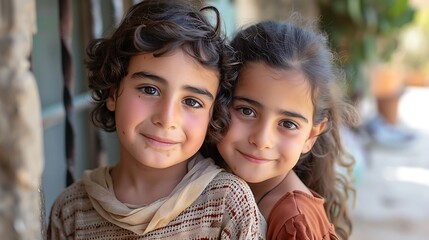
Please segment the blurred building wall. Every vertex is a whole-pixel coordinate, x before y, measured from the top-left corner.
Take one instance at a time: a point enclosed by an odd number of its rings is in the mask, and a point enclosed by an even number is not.
[[[315,0],[266,0],[262,1],[256,0],[236,0],[235,2],[237,11],[236,16],[236,26],[238,27],[259,21],[264,20],[287,20],[290,16],[294,12],[311,21],[318,19],[318,12]]]
[[[42,239],[40,219],[40,205],[39,190],[43,165],[42,136],[42,128],[39,95],[35,80],[30,68],[30,55],[32,47],[32,38],[36,30],[35,17],[35,1],[11,0],[1,0],[0,5],[0,239]]]

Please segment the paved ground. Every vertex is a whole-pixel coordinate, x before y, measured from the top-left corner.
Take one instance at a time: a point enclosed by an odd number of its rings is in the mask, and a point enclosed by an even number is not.
[[[417,140],[410,145],[394,149],[389,149],[373,144],[367,152],[368,158],[360,172],[360,179],[357,185],[357,199],[355,207],[352,211],[354,229],[351,240],[397,240],[401,239],[414,240],[429,240],[429,87],[421,87],[419,88],[409,88],[401,100],[400,107],[400,117],[405,127],[409,128],[417,134]]]

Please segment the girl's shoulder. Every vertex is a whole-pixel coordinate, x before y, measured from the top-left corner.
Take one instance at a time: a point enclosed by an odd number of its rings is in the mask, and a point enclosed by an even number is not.
[[[291,239],[290,236],[305,236],[317,239],[338,239],[336,236],[334,226],[329,222],[323,205],[324,203],[324,199],[314,191],[311,191],[312,195],[301,191],[293,191],[287,193],[275,204],[270,213],[268,220],[268,236],[272,237],[279,236],[287,237]],[[300,240],[305,238],[296,238]]]
[[[324,199],[318,194],[310,189],[312,195],[302,191],[296,190],[294,191],[288,192],[281,197],[274,205],[270,213],[269,219],[274,218],[276,215],[281,216],[282,219],[288,219],[294,217],[298,215],[304,215],[309,214],[313,215],[316,214],[321,216],[319,217],[323,219],[327,217],[326,216],[323,204],[324,204]],[[281,212],[281,214],[277,213]]]

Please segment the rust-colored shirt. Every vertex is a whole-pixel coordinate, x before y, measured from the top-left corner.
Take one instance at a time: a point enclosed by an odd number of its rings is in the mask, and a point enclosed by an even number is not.
[[[273,240],[276,239],[318,240],[324,239],[335,240],[339,239],[336,235],[334,226],[328,219],[323,205],[325,200],[319,195],[313,191],[312,192],[313,196],[300,191],[293,191],[285,194],[275,205],[271,211],[267,223],[268,221],[267,239]]]

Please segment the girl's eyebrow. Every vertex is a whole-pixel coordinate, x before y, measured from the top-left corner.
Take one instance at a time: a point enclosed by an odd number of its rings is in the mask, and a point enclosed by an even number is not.
[[[299,118],[306,122],[307,123],[308,123],[308,119],[303,116],[303,115],[296,112],[288,111],[280,111],[281,114],[286,116],[295,118]]]
[[[255,100],[244,97],[234,96],[233,99],[236,100],[248,102],[250,104],[256,107],[260,107],[259,108],[263,107],[263,105],[257,101],[255,101]]]
[[[299,118],[308,123],[308,119],[301,114],[297,112],[282,110],[277,111],[282,115],[295,118]],[[245,97],[234,96],[236,97],[232,98],[235,100],[244,101],[256,107],[261,108],[264,106],[259,102]]]
[[[140,78],[148,79],[153,81],[158,82],[164,85],[168,85],[168,81],[164,78],[160,76],[152,74],[147,72],[141,71],[132,74],[131,77],[133,79],[142,79]],[[188,85],[186,85],[182,88],[184,89],[191,92],[205,96],[211,100],[214,100],[214,97],[212,93],[206,89],[202,88],[200,88]]]

